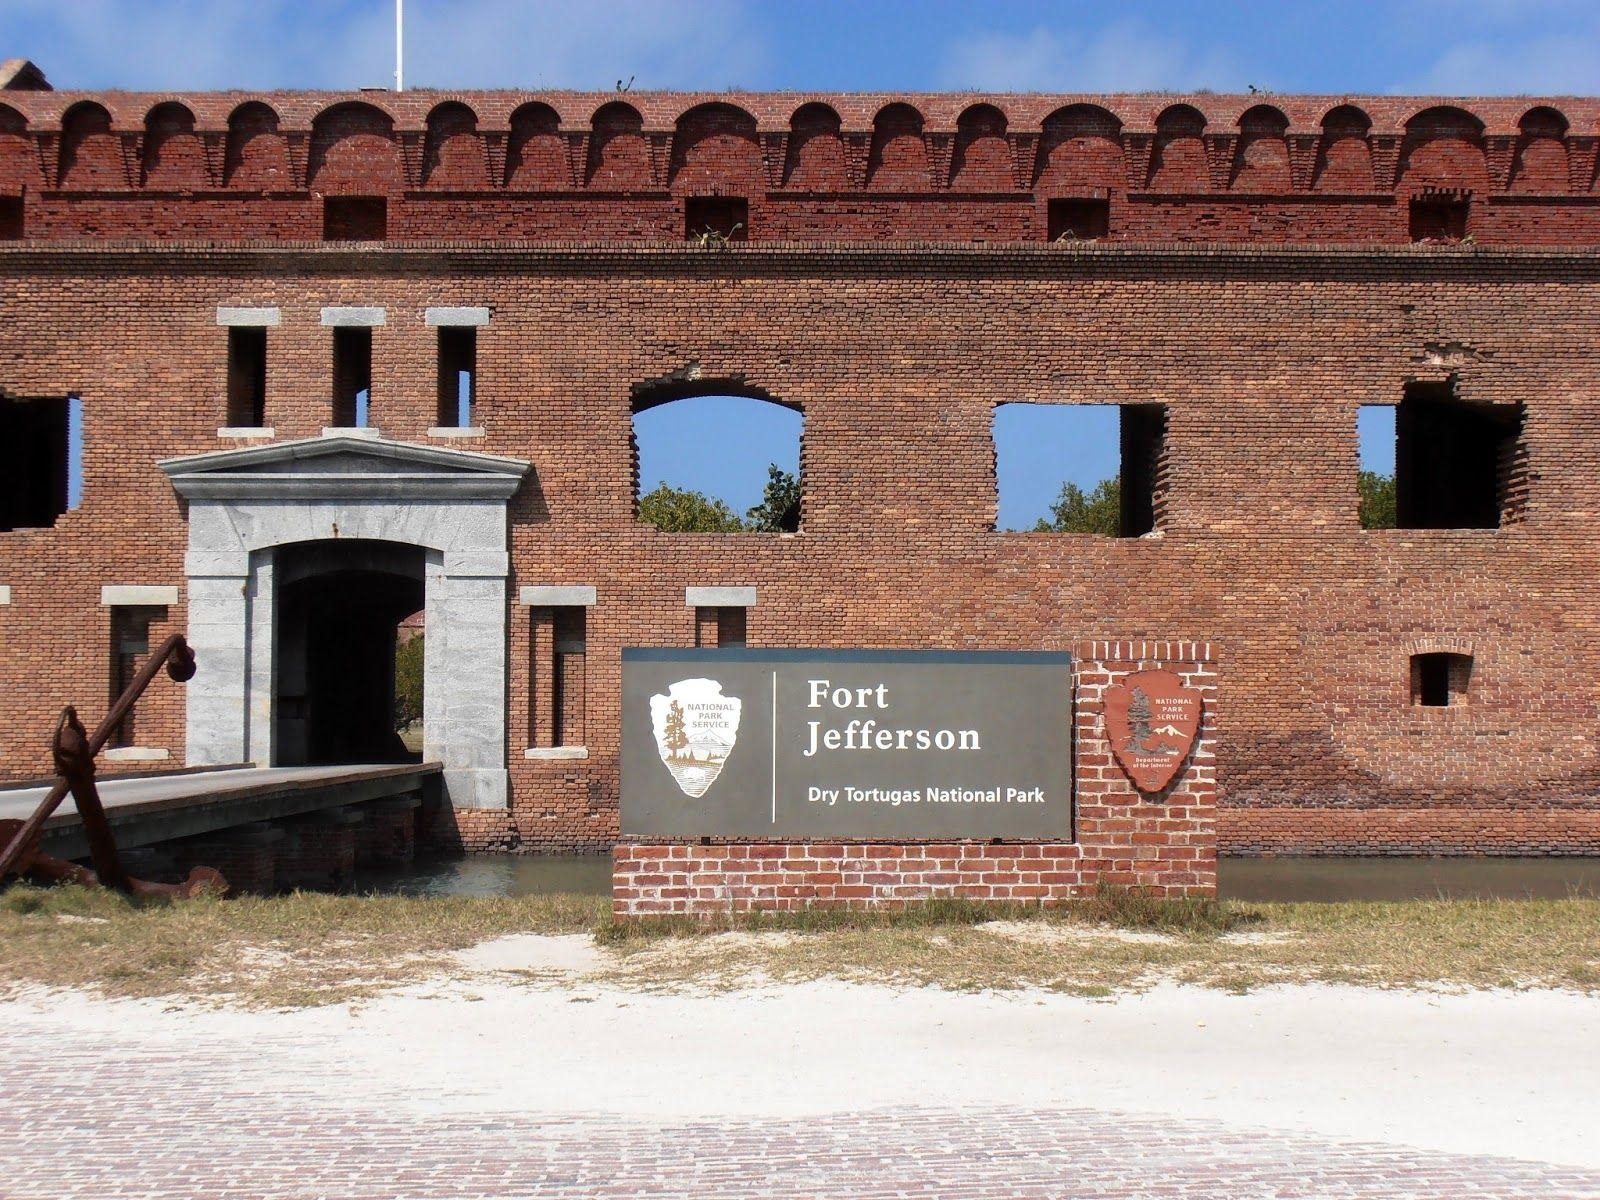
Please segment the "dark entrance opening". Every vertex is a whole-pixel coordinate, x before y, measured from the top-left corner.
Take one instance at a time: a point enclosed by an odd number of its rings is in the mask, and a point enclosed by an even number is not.
[[[277,628],[275,684],[275,762],[279,765],[316,765],[420,761],[421,754],[408,748],[400,730],[407,722],[397,703],[396,654],[402,622],[424,608],[425,551],[419,547],[367,540],[336,540],[300,544],[282,549],[276,558]]]

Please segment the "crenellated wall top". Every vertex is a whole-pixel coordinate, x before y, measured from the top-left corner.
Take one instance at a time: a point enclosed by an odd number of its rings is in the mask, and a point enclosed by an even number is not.
[[[608,106],[622,105],[636,114],[642,132],[669,132],[696,109],[708,106],[739,110],[758,132],[791,132],[801,111],[817,105],[837,117],[841,131],[868,133],[886,116],[903,111],[927,133],[958,133],[964,125],[999,114],[1006,132],[1041,134],[1048,119],[1076,107],[1102,110],[1125,132],[1154,134],[1183,108],[1200,115],[1204,133],[1241,133],[1248,113],[1282,125],[1284,133],[1316,135],[1350,110],[1367,119],[1372,135],[1404,136],[1418,117],[1440,109],[1460,111],[1486,136],[1518,136],[1526,131],[1530,115],[1537,124],[1554,117],[1566,135],[1600,136],[1600,97],[1456,97],[1169,93],[1089,94],[945,92],[939,93],[473,91],[423,89],[397,93],[385,90],[168,92],[66,91],[0,93],[0,105],[18,112],[31,132],[61,132],[65,116],[76,106],[94,103],[110,114],[112,131],[140,131],[161,106],[180,105],[193,118],[195,131],[225,131],[242,106],[254,103],[270,108],[284,131],[310,131],[319,117],[351,103],[369,106],[392,121],[396,131],[425,131],[440,105],[465,105],[481,132],[509,131],[515,111],[527,105],[544,105],[557,116],[561,132],[589,131]]]

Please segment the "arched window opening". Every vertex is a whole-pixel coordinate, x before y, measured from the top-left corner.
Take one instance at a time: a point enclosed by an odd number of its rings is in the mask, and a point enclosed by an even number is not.
[[[1159,527],[1164,494],[1166,408],[1160,404],[1103,405],[1008,403],[995,407],[993,429],[998,500],[996,529],[1010,532],[1071,533],[1118,537],[1139,537]]]
[[[635,491],[639,519],[667,532],[796,532],[800,528],[802,414],[797,408],[750,390],[741,395],[698,390],[686,395],[665,387],[636,392],[634,405]]]

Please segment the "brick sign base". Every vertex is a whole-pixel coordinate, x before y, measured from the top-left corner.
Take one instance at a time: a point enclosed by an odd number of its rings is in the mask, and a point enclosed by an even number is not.
[[[613,901],[617,915],[703,915],[760,910],[790,911],[811,908],[898,908],[937,897],[1054,903],[1090,892],[1101,882],[1146,888],[1163,895],[1214,895],[1216,886],[1216,675],[1211,645],[1200,642],[1092,641],[1076,647],[1074,669],[1076,841],[1049,842],[848,843],[840,842],[699,844],[625,841],[614,850]],[[1117,763],[1106,735],[1103,701],[1106,690],[1131,673],[1157,669],[1172,671],[1205,698],[1200,733],[1180,770],[1160,793],[1142,795]]]

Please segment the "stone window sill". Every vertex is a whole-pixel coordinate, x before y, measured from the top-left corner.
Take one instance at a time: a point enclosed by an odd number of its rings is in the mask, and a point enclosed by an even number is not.
[[[170,756],[169,750],[162,748],[132,747],[117,747],[104,750],[101,757],[110,762],[151,762],[168,760]]]
[[[463,427],[449,426],[447,427],[433,427],[428,430],[428,436],[436,438],[457,439],[480,439],[486,437],[486,430],[480,426]]]
[[[588,756],[588,749],[584,746],[560,746],[556,747],[547,747],[527,748],[524,752],[525,759],[532,760],[586,760]]]
[[[223,439],[235,439],[239,440],[256,439],[272,439],[276,437],[275,429],[271,427],[222,427],[217,430],[217,437]]]

